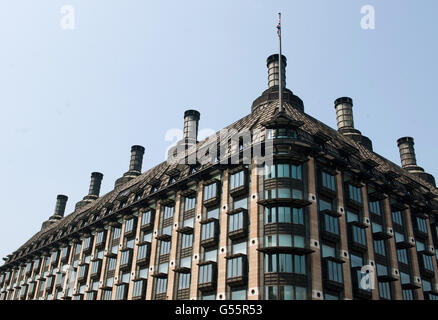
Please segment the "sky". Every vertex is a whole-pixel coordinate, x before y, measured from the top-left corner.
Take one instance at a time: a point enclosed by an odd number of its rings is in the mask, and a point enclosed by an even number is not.
[[[396,140],[405,136],[414,136],[418,164],[438,179],[437,150],[435,137],[438,114],[436,100],[438,66],[437,21],[438,2],[434,0],[362,0],[215,0],[155,1],[133,0],[14,0],[0,3],[0,193],[0,259],[16,250],[41,228],[41,224],[53,214],[57,194],[68,195],[66,215],[73,212],[74,205],[88,193],[91,171],[104,173],[101,195],[112,190],[116,179],[128,170],[131,146],[137,144],[145,147],[143,172],[163,161],[165,152],[172,142],[165,140],[166,132],[174,128],[182,129],[184,110],[195,109],[201,113],[200,129],[219,130],[250,113],[252,103],[267,87],[266,57],[278,51],[277,12],[282,12],[282,52],[287,58],[287,87],[304,101],[305,112],[334,128],[336,124],[334,99],[347,95],[355,101],[353,109],[356,128],[372,139],[375,151],[399,165],[400,161]],[[375,13],[375,29],[363,29],[361,7],[372,5]]]

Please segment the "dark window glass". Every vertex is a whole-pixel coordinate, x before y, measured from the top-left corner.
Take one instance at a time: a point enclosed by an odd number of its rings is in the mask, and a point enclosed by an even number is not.
[[[230,177],[230,190],[240,187],[244,185],[244,180],[245,176],[244,171],[240,171],[240,172],[233,174]]]
[[[359,188],[349,184],[348,186],[349,196],[350,199],[360,203],[362,203],[362,201],[361,188]]]
[[[323,171],[321,171],[322,182],[322,186],[333,191],[336,191],[335,178],[334,176]]]

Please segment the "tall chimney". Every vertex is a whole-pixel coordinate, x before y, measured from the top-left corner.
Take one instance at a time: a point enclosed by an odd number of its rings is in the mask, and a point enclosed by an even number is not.
[[[194,110],[186,110],[184,114],[184,135],[183,140],[186,145],[193,145],[197,143],[198,133],[199,122],[200,118],[200,114],[198,111]]]
[[[66,205],[68,198],[67,196],[63,195],[59,195],[58,194],[55,208],[54,215],[50,217],[47,221],[43,222],[41,230],[42,230],[62,219],[64,216]]]
[[[99,172],[93,172],[92,171],[91,176],[89,191],[88,195],[83,198],[85,199],[89,199],[93,200],[98,198],[100,193],[101,183],[103,178],[103,174]]]
[[[353,106],[353,102],[351,98],[347,97],[342,97],[335,100],[336,117],[337,119],[338,131],[342,133],[342,131],[354,129],[353,112],[352,108]]]
[[[131,157],[130,161],[129,170],[128,172],[136,172],[141,173],[143,157],[145,151],[144,147],[137,145],[135,145],[131,147]]]
[[[423,168],[419,167],[417,164],[415,151],[414,146],[414,139],[411,137],[403,137],[397,140],[397,144],[399,149],[402,168],[418,176],[424,180],[428,182],[434,186],[436,186],[435,179],[431,174],[425,172]]]
[[[279,86],[279,55],[277,54],[272,54],[274,55],[270,55],[267,59],[268,77],[268,87],[270,88],[275,86]],[[286,57],[282,54],[282,88],[285,89],[286,87],[286,69],[287,61]]]
[[[137,145],[135,145],[131,147],[131,155],[129,167],[129,171],[126,172],[121,178],[117,179],[115,183],[115,187],[117,187],[127,182],[140,175],[141,174],[143,157],[144,156],[145,148],[141,146]]]
[[[338,128],[338,132],[345,136],[350,138],[355,141],[361,144],[365,147],[372,151],[373,149],[372,145],[372,141],[367,137],[363,135],[360,131],[354,128],[353,107],[353,100],[349,97],[342,97],[337,99],[336,99],[334,103],[336,111],[337,124]]]
[[[64,217],[65,210],[68,197],[64,195],[58,195],[57,198],[54,215],[55,216],[62,217],[60,218]]]

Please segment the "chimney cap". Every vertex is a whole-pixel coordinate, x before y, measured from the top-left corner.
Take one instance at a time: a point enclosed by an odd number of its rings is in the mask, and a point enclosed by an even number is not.
[[[91,175],[91,177],[98,178],[103,178],[103,174],[99,172],[92,172]]]
[[[267,65],[268,67],[270,63],[280,60],[278,58],[279,55],[277,54],[273,54],[271,55],[267,58]],[[282,57],[282,63],[284,66],[285,68],[287,65],[287,59],[283,54]]]
[[[137,145],[133,145],[131,148],[131,152],[134,151],[139,151],[144,153],[145,149],[143,146]]]
[[[397,140],[397,145],[400,146],[400,144],[405,143],[411,143],[413,146],[414,142],[414,138],[412,137],[402,137]]]
[[[200,112],[196,111],[198,110],[189,109],[184,112],[184,118],[188,116],[193,116],[197,118],[199,121],[200,116]]]
[[[63,200],[67,201],[68,200],[68,196],[60,194],[61,195],[57,195],[57,200]]]
[[[334,101],[335,109],[339,104],[343,104],[346,103],[351,105],[352,106],[353,106],[353,102],[352,98],[348,97],[341,97],[337,99]]]

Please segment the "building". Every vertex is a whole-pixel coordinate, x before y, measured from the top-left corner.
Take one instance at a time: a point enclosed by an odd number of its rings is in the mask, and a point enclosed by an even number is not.
[[[114,190],[100,197],[101,173],[92,173],[89,193],[77,204],[73,213],[64,217],[67,196],[58,195],[54,215],[43,223],[41,231],[5,259],[5,264],[0,267],[0,300],[47,299],[99,300],[122,299],[315,299],[438,299],[437,255],[434,248],[438,243],[438,191],[433,177],[417,165],[413,138],[398,139],[402,168],[374,152],[371,140],[354,128],[352,98],[342,97],[334,102],[339,130],[334,130],[305,113],[302,100],[287,89],[283,90],[283,108],[279,108],[279,74],[285,75],[286,58],[282,56],[282,73],[279,72],[279,54],[268,57],[268,88],[253,102],[251,113],[228,127],[228,134],[217,140],[196,141],[200,113],[189,109],[184,116],[184,139],[168,154],[180,162],[166,161],[141,174],[144,147],[132,146],[129,170],[115,182]],[[194,154],[209,156],[211,161],[200,161]],[[270,164],[258,161],[272,156]],[[240,133],[250,129],[250,139]],[[255,156],[257,147],[263,152]],[[231,164],[232,156],[239,161]],[[283,89],[287,85],[283,75]]]

